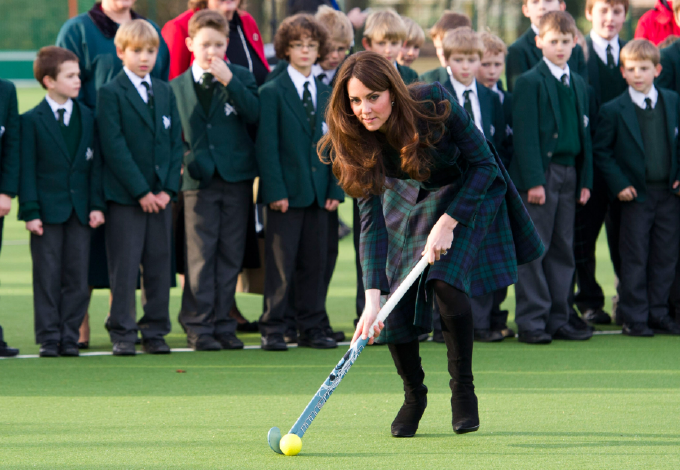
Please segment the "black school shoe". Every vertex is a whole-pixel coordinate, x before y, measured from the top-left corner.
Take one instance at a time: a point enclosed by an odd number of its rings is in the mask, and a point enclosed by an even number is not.
[[[552,341],[552,336],[543,330],[539,330],[523,331],[520,330],[518,337],[518,341],[529,344],[550,344]]]
[[[299,336],[298,347],[308,347],[316,349],[330,349],[337,348],[337,342],[333,338],[327,337],[322,329],[312,329]]]
[[[572,326],[569,322],[561,327],[552,335],[553,339],[562,340],[582,341],[590,339],[594,335],[590,329],[578,329]]]
[[[325,333],[327,337],[329,337],[333,339],[337,342],[341,342],[345,341],[346,337],[343,331],[335,331],[330,327],[329,327],[325,329]]]
[[[612,320],[610,315],[605,312],[601,309],[588,309],[582,312],[582,316],[584,320],[590,323],[598,325],[607,325],[611,324]]]
[[[209,334],[204,334],[197,337],[193,336],[187,336],[187,343],[188,347],[196,351],[219,351],[223,349],[219,341]]]
[[[0,357],[14,357],[18,355],[19,353],[19,349],[14,348],[10,348],[5,342],[0,342]]]
[[[480,342],[498,342],[502,341],[505,337],[500,331],[496,331],[488,329],[474,329],[474,340]]]
[[[42,343],[39,351],[39,357],[59,357],[59,345],[57,341],[47,341]]]
[[[283,335],[283,338],[286,344],[294,344],[298,343],[298,336],[296,330],[292,329],[287,329]]]
[[[154,338],[150,339],[146,339],[142,340],[142,349],[145,353],[150,354],[170,354],[171,352],[169,347],[163,338]]]
[[[659,319],[649,319],[649,327],[652,328],[653,332],[657,334],[680,335],[680,326],[668,315],[664,316]]]
[[[244,343],[239,339],[232,333],[223,333],[216,335],[217,342],[218,340],[221,345],[222,349],[229,350],[236,350],[244,348]]]
[[[655,332],[644,323],[624,323],[622,329],[622,334],[629,336],[638,337],[653,337]]]
[[[136,355],[135,344],[134,342],[122,341],[115,341],[113,345],[112,351],[114,356],[132,356]]]
[[[261,340],[261,346],[262,350],[269,351],[287,351],[288,349],[286,342],[282,334],[272,334],[268,335],[262,335]]]
[[[59,350],[59,355],[63,357],[79,357],[79,349],[77,343],[61,343]]]

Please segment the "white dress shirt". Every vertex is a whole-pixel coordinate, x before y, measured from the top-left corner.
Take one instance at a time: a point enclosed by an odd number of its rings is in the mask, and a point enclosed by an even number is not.
[[[148,103],[147,89],[142,85],[142,81],[147,83],[151,89],[152,85],[150,75],[148,74],[143,78],[141,78],[126,67],[123,68],[123,69],[135,88],[136,88],[142,99],[146,103]]]
[[[652,87],[646,95],[633,89],[633,88],[629,86],[628,90],[631,98],[634,103],[641,108],[645,110],[646,106],[645,99],[650,97],[652,105],[654,109],[658,100],[658,91],[653,84]]]
[[[287,70],[287,71],[298,93],[301,100],[303,99],[304,87],[305,83],[309,83],[308,88],[311,94],[312,101],[316,110],[316,97],[317,93],[315,81],[313,72],[307,78],[289,64]]]
[[[539,28],[532,23],[531,25],[531,29],[533,30],[537,37],[539,34]]]
[[[70,120],[73,110],[74,105],[73,100],[69,98],[64,104],[60,104],[55,101],[48,95],[46,95],[46,100],[54,114],[56,120],[59,121],[59,116],[58,109],[65,109],[64,120],[64,124],[68,127]]]
[[[460,105],[464,106],[465,99],[463,95],[465,91],[470,90],[473,92],[469,95],[475,122],[475,124],[483,133],[481,110],[477,89],[477,82],[473,78],[473,82],[468,86],[466,86],[457,81],[450,72],[450,68],[448,68],[450,80],[454,89],[456,98],[458,99]]]
[[[543,59],[548,66],[551,73],[557,80],[561,82],[563,74],[567,74],[568,80],[569,85],[571,80],[570,73],[570,69],[568,64],[565,64],[565,68],[563,69],[559,67],[543,56]]]
[[[593,48],[595,52],[605,65],[607,64],[607,54],[606,52],[607,46],[611,45],[613,58],[616,66],[618,66],[619,62],[620,48],[619,41],[619,37],[617,34],[613,39],[608,41],[592,31],[591,30],[590,35],[592,40]]]
[[[499,89],[498,84],[496,81],[491,89],[491,91],[495,92],[499,97],[501,104],[503,104],[505,96],[503,92]]]
[[[312,67],[312,75],[317,77],[321,74],[325,74],[325,77],[320,80],[325,84],[330,86],[333,79],[336,72],[337,72],[337,68],[329,70],[324,70],[319,64],[314,64]]]

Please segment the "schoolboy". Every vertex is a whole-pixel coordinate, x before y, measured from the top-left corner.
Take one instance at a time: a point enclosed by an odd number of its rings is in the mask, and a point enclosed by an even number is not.
[[[537,44],[544,57],[533,69],[519,77],[513,96],[513,114],[516,118],[513,123],[514,153],[509,172],[546,247],[545,255],[533,262],[519,267],[516,288],[516,320],[519,330],[519,340],[526,343],[545,344],[555,339],[589,339],[592,335],[591,330],[578,330],[568,323],[570,311],[569,297],[574,268],[573,240],[575,203],[584,204],[588,201],[592,180],[592,152],[588,113],[588,93],[584,80],[570,69],[568,61],[575,46],[576,26],[572,16],[565,12],[555,11],[544,14],[539,24]]]
[[[497,94],[502,104],[505,121],[505,133],[504,152],[500,155],[506,168],[509,167],[513,152],[512,143],[512,94],[504,89],[500,78],[504,71],[507,48],[504,42],[497,36],[489,32],[482,32],[480,36],[484,47],[484,54],[477,75],[477,81]],[[490,323],[490,330],[500,332],[504,338],[515,336],[515,332],[507,326],[508,311],[500,308],[507,295],[507,289],[501,289],[494,292],[491,304]]]
[[[575,243],[576,281],[578,288],[574,300],[585,321],[595,324],[611,324],[611,316],[604,309],[604,293],[597,281],[595,269],[596,263],[595,255],[597,240],[603,225],[607,219],[606,226],[610,255],[617,277],[619,273],[619,251],[618,234],[619,204],[615,202],[611,205],[606,182],[596,165],[593,174],[593,186],[588,204],[577,209],[575,223]],[[586,17],[592,24],[592,28],[586,40],[587,47],[584,51],[587,55],[588,80],[593,90],[597,103],[604,104],[617,97],[627,89],[627,85],[621,74],[619,67],[619,52],[626,43],[619,38],[619,33],[624,24],[629,4],[627,0],[587,0],[585,10]]]
[[[406,27],[407,33],[406,38],[397,57],[398,64],[410,67],[415,60],[419,57],[420,50],[424,43],[425,37],[424,32],[420,25],[410,18],[402,15],[402,19]]]
[[[537,63],[541,61],[542,55],[540,50],[537,46],[537,39],[539,24],[541,19],[546,13],[554,11],[564,11],[566,7],[564,0],[523,0],[522,12],[531,22],[530,28],[508,48],[506,68],[507,88],[512,93],[516,81],[520,75],[533,68]],[[583,78],[587,80],[587,70],[583,52],[580,46],[576,45],[573,49],[569,63],[570,70],[578,74]]]
[[[354,35],[353,28],[351,23],[345,14],[326,5],[321,5],[315,15],[316,20],[321,24],[326,27],[329,35],[325,53],[312,68],[312,73],[326,85],[331,86],[336,73],[339,67],[346,57],[350,50],[353,40]]]
[[[653,336],[655,332],[679,335],[680,326],[668,316],[668,299],[675,272],[680,246],[676,235],[680,232],[680,142],[678,135],[680,108],[680,96],[673,91],[655,88],[654,81],[661,69],[658,49],[648,39],[630,41],[621,51],[621,71],[628,84],[628,90],[602,107],[594,145],[595,162],[602,172],[612,195],[621,202],[620,251],[621,258],[619,312],[624,319],[623,333],[632,336]]]
[[[473,119],[478,128],[482,131],[487,139],[494,144],[499,154],[503,154],[506,131],[503,109],[498,95],[486,87],[478,83],[476,79],[484,53],[485,48],[480,35],[466,26],[447,32],[442,41],[447,67],[450,74],[449,79],[444,83],[444,87],[448,89]],[[476,340],[486,342],[499,341],[504,338],[501,332],[490,330],[490,317],[494,294],[493,293],[480,297],[470,298],[474,320],[474,332]],[[436,326],[439,322],[435,322],[435,333],[438,337]]]
[[[180,321],[186,330],[188,346],[194,350],[213,351],[224,349],[243,349],[243,344],[235,335],[237,324],[228,314],[233,301],[244,252],[253,180],[258,175],[253,144],[246,125],[257,123],[259,116],[256,79],[247,68],[224,62],[230,28],[225,18],[217,11],[201,10],[191,18],[188,27],[187,47],[194,56],[194,62],[188,70],[171,82],[181,121],[184,138],[189,150],[185,153],[182,185],[185,207],[184,213],[187,242],[187,263]]]
[[[406,85],[416,82],[418,79],[418,75],[412,68],[400,64],[396,61],[402,46],[407,37],[407,31],[403,21],[399,15],[393,10],[389,9],[374,9],[367,17],[363,34],[362,45],[367,50],[375,52],[383,56],[394,64],[403,80]]]
[[[19,183],[20,149],[20,129],[16,88],[12,82],[0,78],[0,250],[2,246],[2,236],[4,217],[8,215],[11,209],[11,199],[17,195]],[[0,327],[0,357],[12,357],[18,354],[19,350],[15,348],[10,348],[4,340],[2,327]]]
[[[53,45],[40,50],[34,63],[34,76],[47,92],[45,100],[21,117],[21,176],[19,192],[20,211],[18,217],[26,222],[26,229],[31,232],[30,243],[33,266],[33,293],[36,343],[40,344],[40,357],[78,356],[79,327],[87,311],[89,300],[88,275],[91,229],[104,223],[105,206],[101,194],[101,166],[99,157],[94,151],[94,118],[92,112],[77,100],[81,86],[78,56],[68,50]]]
[[[325,335],[322,324],[325,304],[324,277],[318,274],[325,271],[327,258],[328,220],[327,211],[334,211],[344,196],[328,165],[323,164],[317,156],[316,145],[326,129],[324,113],[331,90],[312,74],[312,66],[326,45],[327,31],[312,15],[299,14],[288,18],[281,23],[274,40],[277,57],[289,61],[286,71],[260,87],[260,122],[256,145],[256,153],[260,175],[260,201],[267,205],[265,215],[265,267],[264,310],[259,323],[263,350],[281,351],[288,350],[283,335],[285,328],[285,314],[288,306],[291,283],[295,277],[295,297],[294,302],[300,336],[298,345],[316,348],[335,348],[338,343]]]
[[[466,15],[449,10],[445,10],[439,20],[430,28],[429,33],[431,39],[435,47],[436,54],[440,62],[441,66],[436,68],[421,75],[419,80],[428,83],[438,82],[444,84],[448,79],[447,65],[444,53],[443,43],[443,39],[447,32],[462,27],[473,27],[470,18]]]
[[[114,39],[118,56],[125,67],[114,79],[98,90],[97,121],[104,161],[103,180],[104,196],[107,203],[106,246],[112,297],[109,323],[114,355],[134,355],[137,329],[141,330],[143,351],[153,354],[168,354],[170,350],[163,337],[170,332],[169,305],[172,211],[169,203],[179,190],[182,153],[181,125],[174,96],[169,84],[149,76],[157,57],[159,37],[152,25],[144,20],[134,20],[120,26]],[[135,302],[135,291],[140,264],[142,272],[142,292],[144,315],[136,324],[129,307]]]

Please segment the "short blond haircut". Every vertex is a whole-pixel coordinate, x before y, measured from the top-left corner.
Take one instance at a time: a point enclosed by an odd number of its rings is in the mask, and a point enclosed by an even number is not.
[[[472,23],[470,19],[467,15],[449,10],[445,10],[440,18],[429,30],[430,39],[443,38],[448,31],[463,27],[472,27]]]
[[[402,19],[405,25],[407,32],[405,41],[405,45],[410,46],[414,46],[419,48],[423,46],[425,39],[425,34],[421,26],[409,17],[401,16]]]
[[[620,64],[624,67],[627,60],[638,61],[643,61],[650,60],[654,66],[658,65],[660,62],[660,53],[658,48],[653,43],[646,39],[637,39],[629,41],[620,52]]]
[[[560,34],[572,34],[576,39],[578,30],[574,19],[571,14],[565,11],[552,11],[544,14],[539,23],[539,31],[538,36],[543,38],[545,34],[551,31],[554,31]]]
[[[366,19],[363,36],[370,41],[375,40],[402,41],[406,41],[407,32],[406,27],[401,17],[392,9],[388,8],[386,9],[377,9],[372,11]]]
[[[318,9],[315,15],[316,20],[327,28],[330,40],[336,42],[351,45],[354,38],[354,33],[352,24],[345,14],[326,5],[321,5]]]
[[[114,43],[117,48],[123,51],[129,47],[142,46],[142,47],[149,46],[159,48],[160,40],[157,30],[147,21],[142,19],[136,19],[123,24],[119,28],[114,39]]]
[[[468,27],[462,27],[450,31],[446,33],[442,41],[445,59],[448,60],[452,54],[478,54],[481,60],[484,53],[484,45],[480,37],[480,35]]]
[[[498,36],[486,31],[479,34],[480,38],[482,41],[484,48],[484,54],[498,55],[499,54],[507,55],[507,45]]]

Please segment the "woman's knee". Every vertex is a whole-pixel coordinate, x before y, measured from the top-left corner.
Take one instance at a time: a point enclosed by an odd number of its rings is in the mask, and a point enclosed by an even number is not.
[[[471,309],[470,301],[468,295],[464,292],[456,288],[441,280],[433,280],[433,287],[441,315],[447,317],[453,317],[465,314],[470,313]]]

